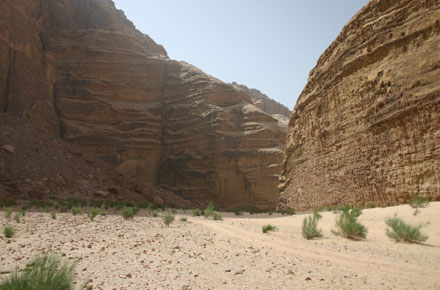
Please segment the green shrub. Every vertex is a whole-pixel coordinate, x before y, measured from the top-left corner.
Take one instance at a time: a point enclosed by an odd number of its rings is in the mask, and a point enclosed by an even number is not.
[[[20,212],[23,217],[26,215],[27,209],[24,205],[24,208],[23,206]]]
[[[264,233],[268,233],[267,232],[276,230],[276,227],[270,224],[266,224],[268,225],[264,225],[262,228],[262,232]]]
[[[3,208],[12,207],[17,205],[16,201],[15,200],[5,199],[0,199],[0,209]]]
[[[74,215],[78,215],[82,214],[82,209],[78,207],[72,207],[71,209],[71,213]]]
[[[282,209],[277,212],[281,213],[284,217],[284,215],[295,215],[295,210],[293,208],[289,208],[287,209]]]
[[[223,220],[223,219],[222,215],[217,212],[215,212],[212,214],[213,220]]]
[[[208,218],[214,214],[214,212],[215,208],[213,204],[209,204],[203,211],[203,214],[205,218]]]
[[[143,209],[148,209],[150,205],[147,201],[142,201],[144,202],[139,202],[137,205],[138,208]]]
[[[107,213],[106,211],[102,210],[99,208],[93,208],[88,214],[88,216],[92,222],[96,216],[99,215],[105,216]]]
[[[317,228],[318,221],[323,217],[316,211],[314,211],[313,215],[306,218],[304,218],[303,222],[302,231],[302,235],[304,238],[309,240],[318,237],[322,237],[322,233],[320,229]]]
[[[409,201],[409,205],[413,208],[424,208],[428,206],[430,204],[428,200],[423,198],[418,195],[416,195]]]
[[[132,207],[125,207],[125,206],[121,209],[121,213],[123,217],[125,220],[132,219],[134,218],[132,217],[134,217],[136,213],[134,208]]]
[[[369,208],[376,208],[376,207],[375,203],[372,202],[369,204]]]
[[[90,206],[88,207],[97,208],[101,208],[103,206],[104,202],[105,201],[99,200],[89,200],[88,205]]]
[[[21,214],[20,213],[16,213],[14,216],[14,220],[18,223],[20,222],[20,218]]]
[[[56,219],[56,213],[52,211],[50,214],[52,219]]]
[[[179,221],[183,222],[187,222],[187,218],[185,217],[183,217],[179,219],[181,220]]]
[[[10,219],[13,211],[13,210],[12,208],[6,208],[5,213],[5,217],[9,219],[9,217]]]
[[[397,217],[396,213],[392,218],[388,217],[384,222],[391,228],[387,228],[386,235],[397,242],[403,241],[411,243],[420,243],[426,241],[429,237],[421,232],[421,228],[425,226],[425,224],[422,224],[414,226],[406,223],[401,219]]]
[[[367,228],[358,222],[357,219],[362,213],[362,211],[360,208],[356,207],[351,210],[347,205],[342,210],[338,220],[336,220],[336,231],[332,230],[335,235],[339,235],[346,238],[355,239],[365,239],[367,232]]]
[[[158,213],[155,209],[152,213],[153,218],[154,217],[158,217]]]
[[[242,215],[242,209],[241,208],[238,208],[234,209],[234,214],[238,216],[241,215]]]
[[[74,207],[86,207],[88,203],[87,200],[72,198],[68,198],[67,201],[69,209],[73,208]]]
[[[61,264],[60,259],[46,255],[35,259],[28,265],[25,270],[20,272],[17,270],[12,273],[10,277],[9,277],[0,284],[0,290],[74,290],[73,282],[75,265]]]
[[[175,218],[175,214],[173,212],[167,211],[162,215],[162,218],[166,226],[168,226],[173,222]]]
[[[9,226],[5,226],[3,230],[3,233],[6,238],[12,238],[12,237],[15,233],[16,232],[15,227],[7,225]]]
[[[201,214],[200,210],[198,209],[194,209],[192,212],[193,216],[200,216]]]

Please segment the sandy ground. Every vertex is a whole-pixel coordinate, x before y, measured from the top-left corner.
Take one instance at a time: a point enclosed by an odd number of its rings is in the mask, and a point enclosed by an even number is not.
[[[406,205],[386,208],[366,209],[358,220],[368,227],[367,239],[363,241],[352,241],[331,234],[337,214],[325,211],[319,225],[323,230],[324,238],[308,241],[301,237],[301,224],[305,215],[285,216],[261,214],[236,216],[231,213],[223,213],[224,221],[215,221],[179,213],[169,228],[165,227],[161,217],[149,217],[146,210],[132,220],[125,220],[119,215],[98,216],[92,223],[85,214],[81,216],[59,213],[54,221],[48,213],[27,213],[18,225],[13,219],[6,219],[2,211],[0,218],[1,229],[8,224],[14,225],[18,231],[11,240],[0,236],[0,271],[6,271],[17,267],[22,268],[33,257],[41,253],[58,253],[69,261],[77,261],[77,286],[87,281],[95,289],[303,289],[440,289],[440,201],[423,209],[417,217],[412,216],[413,209]],[[424,230],[430,236],[425,245],[398,243],[389,240],[385,234],[386,226],[383,219],[396,213],[407,221],[414,223],[430,221],[430,225]],[[269,223],[278,227],[277,231],[263,234],[260,228]],[[189,217],[187,222],[178,221],[183,216]]]

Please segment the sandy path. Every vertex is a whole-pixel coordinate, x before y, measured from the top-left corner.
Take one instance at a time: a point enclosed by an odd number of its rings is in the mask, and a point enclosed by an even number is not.
[[[176,220],[169,228],[165,227],[161,219],[148,216],[137,216],[132,220],[126,221],[119,215],[110,215],[106,217],[97,217],[93,223],[84,215],[58,214],[55,221],[46,213],[28,213],[19,224],[0,215],[0,225],[13,224],[17,229],[17,234],[11,241],[0,235],[0,270],[7,270],[16,266],[23,267],[28,260],[39,253],[52,252],[61,254],[69,261],[77,261],[77,285],[89,280],[94,289],[404,289],[440,289],[440,203],[431,203],[430,207],[424,209],[414,218],[411,208],[407,205],[396,207],[365,210],[360,219],[369,229],[366,241],[353,241],[337,237],[330,233],[337,215],[330,212],[323,213],[323,219],[319,225],[323,230],[324,238],[311,241],[304,240],[301,236],[301,226],[304,215],[284,217],[266,214],[235,216],[229,213],[224,215],[224,221],[214,221],[199,217],[188,216],[188,222],[177,221],[183,214],[176,215]],[[385,236],[385,217],[392,216],[397,211],[401,217],[414,223],[427,221],[431,223],[425,230],[431,236],[426,245],[417,245],[394,243]],[[277,226],[279,230],[266,234],[261,233],[261,226],[268,223]]]

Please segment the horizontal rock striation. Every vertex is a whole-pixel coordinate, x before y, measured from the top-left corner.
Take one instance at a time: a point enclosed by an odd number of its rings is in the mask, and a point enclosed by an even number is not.
[[[277,200],[277,187],[284,151],[286,129],[282,122],[254,106],[251,99],[245,92],[209,76],[191,65],[169,59],[164,48],[137,30],[114,5],[111,0],[22,0],[26,14],[16,10],[11,1],[3,2],[0,6],[11,9],[12,19],[24,18],[37,55],[28,57],[29,65],[35,64],[40,71],[34,74],[40,76],[51,75],[42,81],[48,83],[48,93],[43,92],[22,97],[30,102],[29,108],[41,98],[48,98],[47,105],[40,110],[43,116],[50,116],[54,123],[51,129],[66,140],[79,145],[110,163],[121,173],[127,176],[168,189],[187,199],[195,200],[202,205],[212,202],[219,208],[251,207],[260,208],[274,208]],[[22,96],[12,92],[1,95],[3,110],[22,117],[26,106],[18,105],[19,110],[15,111],[4,104]],[[50,56],[50,67],[39,59]],[[17,84],[26,87],[24,80],[16,77]],[[6,34],[16,33],[12,25],[5,23],[10,28]],[[11,63],[13,70],[21,70],[21,65]],[[2,71],[2,77],[10,78],[12,74]],[[6,43],[10,51],[14,47],[9,39]]]
[[[295,107],[289,124],[286,153],[281,180],[279,204],[280,208],[308,209],[323,205],[347,204],[356,205],[394,205],[404,203],[416,194],[432,200],[440,200],[440,1],[376,0],[370,2],[350,20],[337,38],[320,58],[316,67],[311,71],[308,82]]]

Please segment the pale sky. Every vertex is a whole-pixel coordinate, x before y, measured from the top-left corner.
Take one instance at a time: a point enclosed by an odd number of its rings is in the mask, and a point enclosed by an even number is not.
[[[209,74],[227,83],[234,81],[259,90],[288,107],[292,110],[300,93],[306,84],[309,72],[316,64],[319,57],[341,31],[343,27],[369,0],[114,0],[117,8],[122,9],[139,30],[146,34],[165,47],[170,58],[185,61],[198,67]]]

